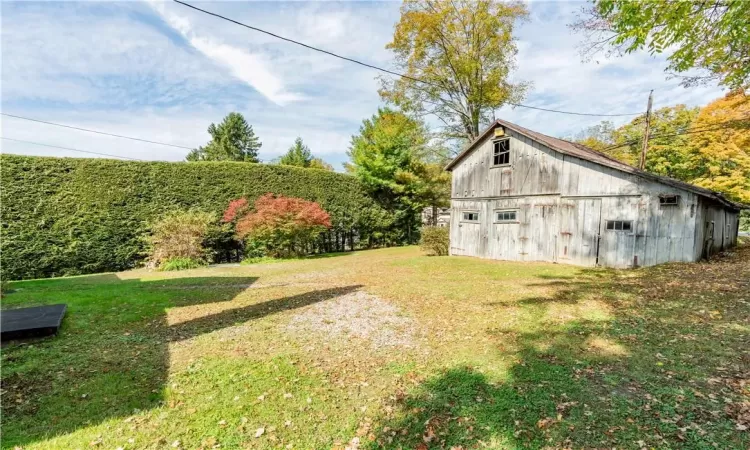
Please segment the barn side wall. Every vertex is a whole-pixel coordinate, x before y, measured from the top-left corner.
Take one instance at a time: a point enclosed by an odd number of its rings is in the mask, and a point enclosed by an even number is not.
[[[453,169],[451,217],[451,254],[495,259],[529,261],[551,261],[588,266],[598,265],[621,268],[653,265],[671,261],[696,261],[702,256],[704,228],[699,225],[708,220],[714,222],[712,253],[736,243],[738,215],[691,192],[652,181],[557,152],[510,130],[505,130],[511,145],[511,164],[501,167],[492,167],[493,138],[488,138]],[[517,211],[517,223],[497,223],[496,212],[507,210]],[[607,221],[630,221],[632,230],[607,230]],[[666,206],[660,204],[660,196],[665,194],[679,195],[679,205]],[[463,221],[463,213],[468,211],[479,212],[479,221],[475,223]]]
[[[739,219],[739,212],[728,210],[718,203],[710,201],[706,199],[701,199],[698,206],[699,214],[696,223],[696,245],[694,248],[694,254],[700,257],[708,257],[737,244]]]

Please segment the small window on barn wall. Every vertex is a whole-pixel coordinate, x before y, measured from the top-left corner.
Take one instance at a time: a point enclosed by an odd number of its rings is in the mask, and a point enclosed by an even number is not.
[[[510,165],[510,142],[509,138],[502,139],[493,141],[493,166],[501,166]]]
[[[495,211],[495,223],[517,223],[518,221],[517,216],[518,218],[518,210],[504,210],[500,211]]]
[[[479,220],[479,212],[475,211],[466,211],[462,212],[462,221],[467,222],[478,222]]]
[[[624,220],[608,220],[606,223],[606,229],[613,231],[632,231],[632,221]]]
[[[663,194],[659,196],[659,200],[660,206],[675,206],[679,205],[679,195],[673,194]]]

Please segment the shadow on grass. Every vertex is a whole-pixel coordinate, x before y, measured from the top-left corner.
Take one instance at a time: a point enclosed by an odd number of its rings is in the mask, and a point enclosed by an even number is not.
[[[30,343],[11,343],[2,353],[3,372],[2,379],[3,447],[24,446],[38,441],[73,432],[80,428],[96,425],[112,418],[125,416],[161,405],[170,363],[169,343],[322,301],[354,291],[361,286],[352,286],[314,291],[232,309],[169,326],[167,322],[166,308],[230,301],[256,281],[256,277],[196,277],[147,281],[119,279],[113,274],[79,278],[18,283],[19,291],[6,298],[14,306],[64,302],[69,306],[60,334],[56,337]]]
[[[337,252],[327,253],[308,255],[300,259],[325,259],[352,255],[361,250],[353,251]]]
[[[741,431],[749,398],[743,389],[750,373],[750,355],[747,351],[746,323],[750,314],[749,303],[738,301],[747,291],[739,280],[750,274],[746,261],[750,253],[747,248],[735,261],[697,267],[688,264],[603,276],[578,277],[548,298],[531,298],[519,302],[539,319],[534,332],[511,327],[488,331],[488,338],[497,343],[498,354],[513,362],[503,378],[485,373],[483,367],[456,366],[413,385],[405,383],[403,390],[394,393],[383,417],[376,421],[368,448],[623,448],[750,448],[750,434]],[[561,323],[543,322],[552,308],[585,307],[593,302],[607,309],[607,319],[569,318]]]

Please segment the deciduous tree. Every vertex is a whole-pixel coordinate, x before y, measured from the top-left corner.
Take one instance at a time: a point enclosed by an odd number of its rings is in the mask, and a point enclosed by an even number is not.
[[[575,135],[572,139],[574,141],[596,150],[601,150],[614,144],[614,124],[610,121],[602,121],[601,123],[586,128]]]
[[[517,48],[513,33],[516,22],[527,17],[528,13],[524,2],[504,2],[485,0],[405,0],[401,8],[401,15],[392,40],[386,47],[395,53],[396,67],[407,77],[381,78],[381,97],[406,111],[418,115],[433,114],[443,123],[445,137],[472,140],[478,136],[482,126],[489,122],[494,110],[509,102],[520,102],[527,87],[524,83],[511,83],[508,78],[516,65]]]
[[[248,238],[264,244],[271,255],[278,257],[285,257],[303,254],[309,251],[311,244],[322,233],[331,226],[330,216],[318,203],[292,197],[278,196],[269,193],[260,197],[255,201],[253,209],[247,209],[247,202],[240,199],[231,202],[224,215],[223,220],[227,222],[236,221],[236,232],[239,238]]]
[[[652,54],[669,53],[667,70],[677,74],[684,74],[696,69],[702,70],[703,74],[682,76],[685,85],[717,79],[723,85],[734,88],[750,86],[750,2],[743,0],[686,1],[680,0],[594,0],[592,7],[585,9],[579,20],[572,27],[587,34],[582,53],[589,57],[603,51],[609,55],[618,55],[644,49]]]
[[[258,150],[263,146],[251,127],[240,113],[232,112],[226,116],[220,124],[216,125],[212,123],[208,128],[208,132],[211,136],[211,141],[205,146],[192,150],[185,159],[189,161],[231,161],[258,162]]]
[[[645,169],[650,172],[683,180],[692,179],[695,175],[690,161],[691,157],[688,143],[690,136],[684,133],[689,131],[700,109],[699,107],[690,108],[685,105],[677,105],[658,109],[652,113],[650,129],[650,136],[646,160]],[[638,116],[629,123],[624,125],[613,132],[615,144],[628,144],[609,150],[611,154],[629,164],[636,166],[639,160],[643,141],[645,116]]]
[[[310,162],[309,168],[322,170],[333,171],[334,171],[334,167],[326,162],[320,158],[314,157]]]
[[[750,202],[750,99],[743,90],[736,90],[702,108],[692,108],[682,105],[661,108],[653,113],[646,164],[647,171],[684,181],[718,191],[737,201]],[[631,165],[636,165],[641,151],[644,129],[644,117],[640,116],[615,130],[608,121],[586,129],[575,137],[575,141],[601,151]]]
[[[700,111],[693,125],[693,129],[702,131],[689,134],[689,143],[692,155],[691,164],[695,173],[691,181],[697,185],[722,192],[734,200],[750,204],[750,98],[742,91],[735,91],[709,104]]]

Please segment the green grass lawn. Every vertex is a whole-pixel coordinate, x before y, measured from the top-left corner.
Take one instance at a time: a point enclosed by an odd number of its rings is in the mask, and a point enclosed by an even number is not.
[[[707,263],[669,265],[629,271],[595,270],[554,264],[501,262],[459,257],[426,257],[413,247],[345,253],[330,257],[160,273],[143,270],[58,279],[15,282],[3,300],[3,308],[64,302],[69,309],[58,337],[6,345],[2,350],[2,448],[230,448],[449,448],[750,448],[750,245]]]

